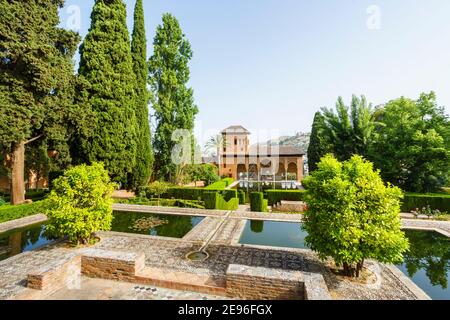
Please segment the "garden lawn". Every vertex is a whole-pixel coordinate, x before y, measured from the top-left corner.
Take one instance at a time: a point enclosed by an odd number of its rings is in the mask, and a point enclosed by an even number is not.
[[[29,204],[17,205],[15,206],[7,204],[0,206],[0,223],[21,218],[36,214],[43,213],[43,201],[38,201],[40,202],[36,202]]]

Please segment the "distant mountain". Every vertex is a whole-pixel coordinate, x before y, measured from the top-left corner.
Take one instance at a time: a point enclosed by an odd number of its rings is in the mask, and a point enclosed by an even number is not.
[[[289,146],[293,146],[297,147],[301,150],[306,154],[309,144],[310,137],[310,133],[297,133],[296,135],[292,136],[282,136],[276,139],[273,139],[259,144],[262,145],[272,145]]]

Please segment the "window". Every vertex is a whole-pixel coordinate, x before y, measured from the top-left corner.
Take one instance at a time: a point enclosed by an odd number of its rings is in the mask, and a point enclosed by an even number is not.
[[[237,145],[238,143],[238,141],[236,137],[234,140],[234,145]]]

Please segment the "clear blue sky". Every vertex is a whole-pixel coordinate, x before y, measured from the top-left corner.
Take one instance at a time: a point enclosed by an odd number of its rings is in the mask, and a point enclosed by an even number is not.
[[[191,85],[194,89],[196,102],[199,106],[198,129],[203,136],[233,124],[241,124],[251,130],[278,130],[280,134],[293,134],[300,131],[309,131],[314,113],[322,106],[333,106],[339,94],[348,102],[353,94],[364,94],[375,105],[404,95],[415,99],[422,91],[436,90],[439,104],[445,106],[448,114],[450,106],[450,1],[446,0],[307,0],[144,0],[147,37],[150,55],[152,51],[152,40],[163,13],[170,12],[177,17],[195,53],[191,65]],[[67,0],[65,8],[61,12],[62,26],[69,26],[69,5],[77,5],[81,10],[81,18],[78,30],[84,37],[89,27],[93,0]],[[126,0],[130,34],[132,29],[132,16],[135,0]],[[366,12],[371,5],[378,6],[379,11]],[[368,18],[371,26],[380,21],[376,29],[367,27]]]

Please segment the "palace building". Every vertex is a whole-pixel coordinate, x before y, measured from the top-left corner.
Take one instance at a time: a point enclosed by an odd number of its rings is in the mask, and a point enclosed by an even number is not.
[[[249,137],[251,133],[241,125],[227,127],[221,132],[223,139],[223,145],[219,153],[220,161],[217,161],[217,165],[220,165],[220,175],[231,177],[237,180],[247,178],[260,181],[293,181],[300,182],[303,178],[304,173],[303,168],[304,153],[298,148],[293,146],[265,145],[250,145]]]

